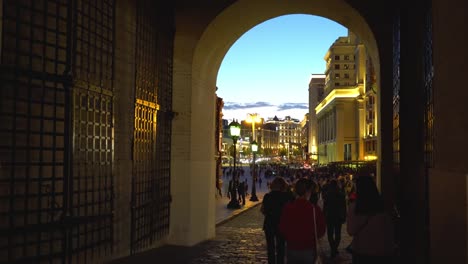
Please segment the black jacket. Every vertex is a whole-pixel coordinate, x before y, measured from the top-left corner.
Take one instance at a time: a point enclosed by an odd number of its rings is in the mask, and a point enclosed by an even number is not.
[[[288,192],[272,191],[264,195],[262,203],[262,212],[265,216],[263,228],[266,230],[273,230],[277,231],[283,207],[288,202],[294,200],[292,193]]]
[[[324,213],[326,217],[327,222],[335,222],[340,221],[338,222],[344,223],[346,218],[346,202],[344,193],[338,189],[327,189],[326,195],[324,201]]]

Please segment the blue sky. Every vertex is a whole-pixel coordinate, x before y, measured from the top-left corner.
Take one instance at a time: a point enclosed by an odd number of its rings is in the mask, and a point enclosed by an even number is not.
[[[323,74],[325,70],[324,56],[331,45],[338,37],[347,35],[347,29],[334,21],[322,17],[309,15],[285,15],[264,22],[249,30],[236,41],[225,56],[220,67],[217,78],[217,95],[223,99],[225,105],[223,109],[224,119],[232,120],[234,118],[241,120],[245,119],[248,113],[257,113],[264,118],[276,116],[283,118],[288,115],[301,120],[308,111],[308,85],[312,74]]]

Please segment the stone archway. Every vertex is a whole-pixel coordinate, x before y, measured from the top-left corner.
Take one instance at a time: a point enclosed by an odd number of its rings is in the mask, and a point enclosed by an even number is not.
[[[269,19],[288,14],[307,14],[321,16],[336,21],[349,29],[363,40],[373,61],[376,72],[380,73],[380,66],[377,43],[367,23],[359,13],[343,0],[320,0],[314,1],[304,0],[290,1],[240,0],[216,14],[214,18],[201,28],[202,34],[191,43],[186,36],[190,30],[190,25],[176,33],[174,64],[174,111],[179,114],[174,121],[173,133],[173,154],[171,187],[173,195],[173,201],[171,209],[171,232],[168,243],[184,245],[193,245],[215,235],[215,219],[214,184],[215,174],[214,131],[216,78],[221,62],[231,46],[246,32],[255,26]],[[377,83],[379,88],[380,79],[377,73]],[[178,29],[186,25],[176,25]],[[380,122],[380,113],[378,113],[378,122]]]

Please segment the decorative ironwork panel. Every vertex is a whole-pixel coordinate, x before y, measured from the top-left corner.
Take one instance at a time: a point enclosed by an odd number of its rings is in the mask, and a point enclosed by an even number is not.
[[[9,0],[3,0],[3,13],[2,64],[16,67],[17,70],[21,69],[29,73],[43,74],[62,75],[65,71],[67,60],[67,19],[68,17],[66,0],[51,0],[43,1],[25,0],[21,1]]]
[[[434,71],[432,53],[432,8],[428,8],[426,12],[424,43],[424,78],[425,110],[425,114],[424,118],[425,124],[425,163],[427,167],[432,167],[434,162],[433,158],[434,132],[434,111],[433,84]]]
[[[132,212],[131,253],[133,254],[150,246],[156,241],[167,235],[169,231],[170,163],[171,111],[172,95],[172,50],[173,46],[172,37],[166,38],[161,29],[174,26],[163,19],[168,18],[172,19],[172,11],[160,8],[155,1],[138,1],[137,11],[136,68],[136,94],[133,160],[134,164],[132,184]]]
[[[3,5],[1,85],[0,93],[0,153],[2,160],[0,167],[0,215],[0,259],[12,263],[65,263],[91,259],[110,247],[112,242],[113,180],[112,176],[113,132],[112,100],[113,34],[113,1],[22,0],[18,1],[4,0]],[[75,82],[74,92],[70,90],[72,83],[71,72],[82,79]],[[73,137],[74,148],[70,144]]]
[[[157,229],[158,205],[156,183],[156,160],[155,156],[156,138],[156,108],[144,104],[144,101],[138,99],[135,109],[135,120],[133,152],[133,168],[132,191],[132,221],[131,248],[132,254],[148,247],[155,241]]]
[[[156,143],[157,171],[157,183],[156,190],[158,190],[158,209],[159,213],[157,238],[161,238],[165,236],[169,233],[170,207],[171,200],[170,187],[170,180],[171,176],[170,169],[172,122],[174,115],[172,108],[172,95],[173,51],[174,27],[172,14],[172,10],[169,10],[160,16],[164,19],[158,23],[162,24],[165,31],[159,31],[158,40],[158,49],[157,53],[158,63],[158,88],[157,92],[158,96],[158,103],[160,106],[157,117],[157,139]]]
[[[72,128],[73,138],[73,168],[72,179],[70,183],[70,215],[72,224],[70,238],[71,262],[85,262],[107,254],[112,250],[113,235],[114,191],[113,159],[114,151],[113,78],[114,0],[76,0],[74,4],[74,50],[73,71],[74,75]]]
[[[400,18],[397,14],[394,19],[393,36],[393,161],[395,166],[399,167],[400,159]]]
[[[75,0],[74,3],[74,29],[75,39],[74,46],[75,50],[74,67],[74,78],[95,86],[110,90],[112,90],[113,58],[114,50],[114,0]]]
[[[67,110],[66,99],[68,95],[67,77],[63,75],[66,70],[68,61],[67,50],[67,1],[55,0],[42,1],[28,0],[19,1],[11,0],[3,0],[2,49],[2,63],[0,70],[0,245],[0,263],[59,263],[65,260],[66,234],[64,215],[67,199],[66,187],[67,183],[66,172],[68,168],[67,155],[69,151],[66,140],[69,136],[66,126],[68,121],[66,116]]]
[[[73,168],[71,208],[71,215],[73,226],[71,233],[71,248],[73,255],[73,261],[80,262],[90,260],[98,256],[104,255],[111,250],[113,234],[113,211],[114,181],[112,172],[113,158],[113,133],[112,96],[88,89],[84,89],[75,86],[73,92],[74,96],[73,109]]]
[[[136,68],[135,111],[133,150],[132,204],[131,233],[130,247],[131,255],[150,246],[156,240],[158,211],[156,183],[156,113],[158,106],[156,105],[157,81],[156,65],[157,61],[156,55],[157,35],[155,11],[155,6],[153,1],[137,1],[137,10]]]

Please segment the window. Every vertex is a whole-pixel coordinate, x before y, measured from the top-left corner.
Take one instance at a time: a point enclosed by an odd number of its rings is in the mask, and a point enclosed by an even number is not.
[[[344,144],[344,159],[345,161],[349,161],[352,160],[351,148],[351,144]]]
[[[345,55],[344,58],[345,60],[349,60],[349,55]]]
[[[339,82],[335,82],[335,86],[340,86],[340,83]]]
[[[339,73],[335,73],[335,77],[336,79],[340,78],[340,74]]]
[[[349,65],[348,64],[344,64],[344,69],[349,69]]]
[[[340,69],[340,65],[339,64],[335,64],[334,68],[336,69]]]
[[[344,78],[349,79],[350,78],[349,73],[345,73],[344,76]]]
[[[335,57],[335,60],[340,60],[340,56],[339,55],[335,55],[334,59]]]
[[[368,126],[368,133],[371,137],[374,133],[374,127],[372,124]]]

